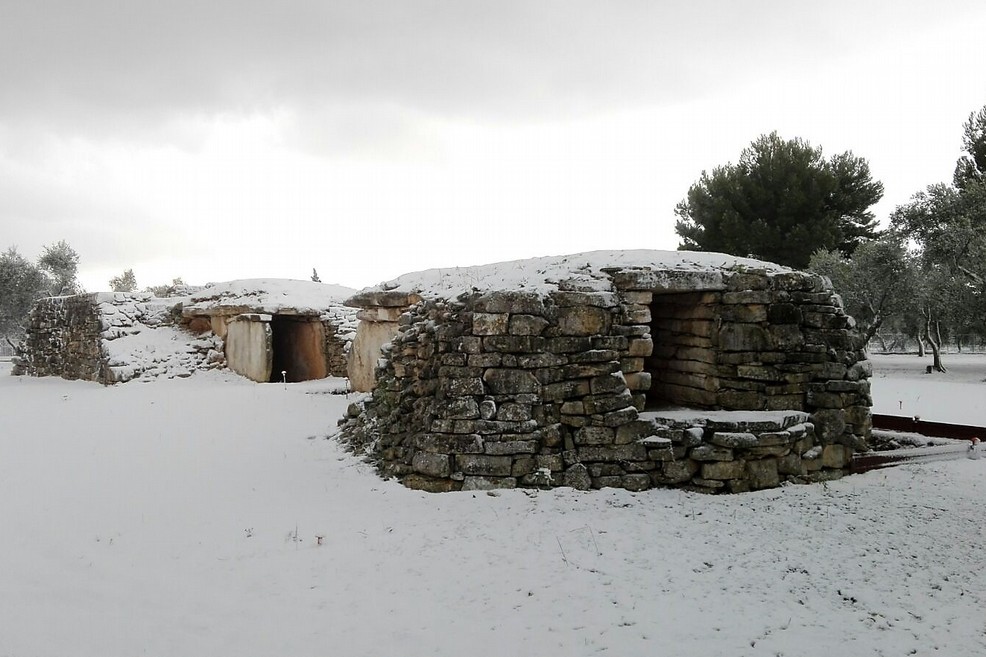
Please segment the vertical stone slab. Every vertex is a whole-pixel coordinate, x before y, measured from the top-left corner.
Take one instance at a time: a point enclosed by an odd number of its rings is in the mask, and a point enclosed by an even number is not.
[[[270,380],[272,364],[272,333],[269,322],[261,320],[262,315],[240,315],[228,324],[225,342],[225,354],[227,365],[230,369],[245,377],[258,382],[266,382]]]

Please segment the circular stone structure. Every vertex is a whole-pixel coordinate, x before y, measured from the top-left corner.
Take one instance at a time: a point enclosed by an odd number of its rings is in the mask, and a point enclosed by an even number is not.
[[[377,367],[364,377],[372,391],[367,401],[351,408],[341,435],[376,461],[382,475],[398,477],[407,486],[432,491],[569,485],[579,488],[613,486],[639,491],[654,486],[676,486],[709,492],[738,491],[842,477],[854,451],[865,449],[870,426],[869,366],[860,336],[827,279],[762,262],[709,253],[636,251],[600,252],[409,275],[354,296],[346,302],[360,308],[361,321],[384,325],[373,330],[393,336],[378,353],[361,356]]]

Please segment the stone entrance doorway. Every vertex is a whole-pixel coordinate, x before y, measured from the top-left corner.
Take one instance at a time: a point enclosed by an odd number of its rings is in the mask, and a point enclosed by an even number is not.
[[[647,396],[647,408],[665,408],[671,406],[684,406],[702,408],[716,408],[719,383],[717,375],[717,357],[714,343],[717,311],[721,295],[715,292],[654,293],[651,305],[651,333],[654,344],[652,355],[645,360],[645,370],[651,374],[651,386]]]
[[[287,382],[294,382],[325,378],[328,375],[324,356],[324,330],[321,322],[314,318],[285,315],[272,315],[271,322],[272,361],[269,382],[281,382],[283,371]]]
[[[328,375],[325,356],[325,330],[318,318],[293,315],[242,314],[228,324],[225,340],[225,350],[227,365],[234,371],[257,382],[281,382],[283,373],[284,381],[293,382],[324,378]]]

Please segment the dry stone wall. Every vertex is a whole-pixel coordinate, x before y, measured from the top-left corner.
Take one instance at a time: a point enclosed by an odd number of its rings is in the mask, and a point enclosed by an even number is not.
[[[153,298],[145,293],[92,293],[72,296],[40,299],[31,311],[26,338],[20,346],[13,373],[17,375],[54,376],[113,384],[140,378],[187,376],[195,370],[222,366],[221,342],[211,336],[195,336],[182,329],[178,302]]]
[[[853,450],[864,448],[869,431],[868,365],[852,322],[822,278],[800,273],[656,271],[645,269],[610,269],[611,290],[562,281],[552,292],[498,291],[416,302],[399,315],[395,336],[384,349],[370,400],[352,407],[342,429],[344,438],[376,460],[383,475],[399,477],[407,486],[433,491],[565,485],[581,488],[615,486],[635,490],[672,485],[713,492],[744,490],[842,476]],[[757,421],[711,416],[686,422],[645,412],[649,397],[653,401],[703,408],[761,412]],[[392,291],[387,298],[386,308],[400,307]],[[779,419],[767,411],[787,411]]]
[[[105,356],[101,343],[102,324],[100,318],[96,293],[62,297],[54,297],[40,300],[31,311],[26,338],[20,346],[13,371],[14,375],[49,376],[60,376],[64,378],[106,382],[108,375]]]

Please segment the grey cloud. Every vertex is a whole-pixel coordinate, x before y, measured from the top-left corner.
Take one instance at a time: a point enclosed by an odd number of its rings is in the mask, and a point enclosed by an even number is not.
[[[826,3],[769,2],[743,3],[704,0],[688,3],[645,1],[605,2],[577,0],[475,2],[459,0],[418,2],[363,0],[359,2],[226,0],[188,1],[33,0],[4,2],[0,11],[0,112],[6,119],[42,116],[78,125],[140,128],[141,123],[175,113],[251,112],[282,104],[357,102],[396,104],[424,112],[500,118],[555,116],[634,104],[688,99],[735,76],[748,76],[784,61],[788,51],[817,52],[883,26],[904,26],[930,19],[900,3],[892,18],[845,1]]]

